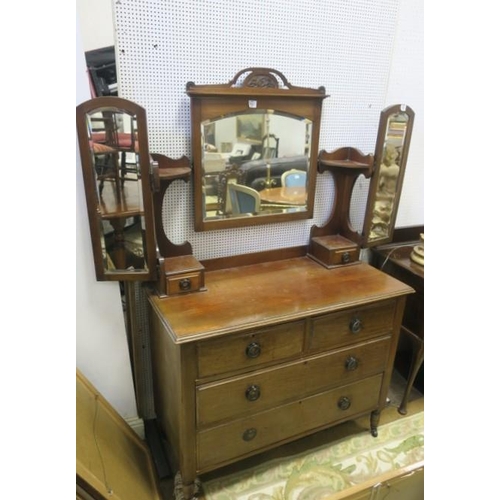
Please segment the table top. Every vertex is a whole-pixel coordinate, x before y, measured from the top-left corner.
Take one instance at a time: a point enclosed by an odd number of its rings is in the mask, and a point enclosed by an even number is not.
[[[206,291],[160,298],[150,294],[149,301],[162,320],[175,343],[183,343],[221,335],[305,318],[314,315],[328,313],[413,293],[409,286],[363,262],[334,269],[328,269],[307,257],[296,258],[205,272]]]
[[[260,197],[262,202],[280,204],[305,205],[307,200],[307,191],[306,187],[277,187],[273,188],[268,188],[259,192]]]

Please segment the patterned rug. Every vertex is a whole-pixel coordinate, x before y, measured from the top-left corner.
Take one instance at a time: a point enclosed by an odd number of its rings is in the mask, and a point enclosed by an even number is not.
[[[241,472],[203,482],[203,492],[206,500],[317,500],[346,489],[351,486],[362,483],[383,473],[414,464],[423,460],[424,450],[424,411],[380,426],[378,438],[373,438],[369,432],[361,433],[319,446],[307,452],[281,459],[272,460]]]

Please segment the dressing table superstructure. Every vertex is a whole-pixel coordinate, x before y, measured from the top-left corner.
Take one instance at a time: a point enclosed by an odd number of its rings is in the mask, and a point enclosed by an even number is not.
[[[161,430],[167,438],[182,476],[186,498],[191,498],[196,476],[259,452],[364,414],[371,414],[371,433],[376,436],[380,412],[385,406],[406,296],[412,289],[365,263],[329,269],[306,256],[205,271],[206,291],[162,298],[153,293],[149,296],[156,412]]]

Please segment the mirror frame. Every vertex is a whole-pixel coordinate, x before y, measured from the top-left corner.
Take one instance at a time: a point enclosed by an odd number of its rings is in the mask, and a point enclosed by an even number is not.
[[[313,216],[317,167],[317,154],[319,142],[322,102],[327,97],[324,86],[317,89],[292,86],[280,72],[269,68],[247,68],[238,72],[228,84],[196,85],[192,82],[187,82],[186,91],[191,101],[192,158],[194,169],[194,183],[195,231],[203,231],[250,226],[312,218]],[[312,131],[308,177],[307,202],[306,211],[230,218],[217,220],[205,220],[203,216],[203,198],[202,159],[203,151],[201,135],[201,127],[203,122],[249,111],[260,111],[270,109],[276,112],[308,119],[312,121]],[[245,73],[249,73],[240,85],[238,81]]]
[[[374,155],[374,170],[370,182],[368,197],[366,207],[362,236],[362,248],[368,248],[388,243],[392,241],[402,189],[408,156],[410,146],[415,114],[411,107],[403,104],[396,104],[388,107],[381,111],[375,152]],[[386,141],[388,123],[391,116],[400,113],[405,113],[408,117],[407,125],[398,165],[399,167],[399,172],[395,189],[390,222],[388,226],[388,232],[386,236],[371,240],[369,239],[380,180],[381,171],[381,167],[383,163]]]
[[[148,142],[146,114],[145,109],[133,102],[123,98],[111,96],[104,96],[91,99],[82,103],[76,107],[76,122],[87,207],[96,276],[97,281],[151,281],[157,278],[157,260],[152,193],[152,176]],[[88,136],[87,115],[105,108],[113,109],[120,113],[135,115],[137,124],[137,140],[139,144],[138,163],[141,174],[141,182],[145,225],[143,241],[146,247],[144,257],[147,267],[141,270],[128,271],[124,270],[110,271],[106,269],[102,254],[101,239],[101,222],[94,164]]]

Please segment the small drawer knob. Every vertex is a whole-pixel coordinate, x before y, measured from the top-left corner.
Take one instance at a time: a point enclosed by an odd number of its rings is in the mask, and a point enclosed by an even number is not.
[[[184,291],[187,291],[191,289],[191,279],[189,278],[185,278],[181,280],[180,279],[179,285],[180,289]]]
[[[346,370],[349,371],[353,371],[357,369],[359,364],[358,360],[353,356],[349,356],[346,360],[345,365]]]
[[[247,400],[250,401],[255,401],[259,399],[260,395],[260,387],[257,385],[250,385],[246,390],[245,395]]]
[[[257,433],[257,429],[253,428],[248,428],[250,429],[245,430],[242,437],[244,441],[250,441],[254,439],[256,437]]]
[[[349,398],[345,396],[344,396],[339,399],[337,404],[338,408],[342,410],[346,410],[351,406],[351,402]]]
[[[360,318],[356,317],[350,321],[349,329],[350,328],[351,333],[358,333],[361,331],[362,327],[362,322]]]
[[[348,252],[344,252],[341,257],[342,263],[346,264],[346,263],[350,262],[350,253]]]
[[[246,356],[249,358],[258,358],[261,353],[261,347],[259,343],[257,342],[252,342],[247,346],[246,351]]]

